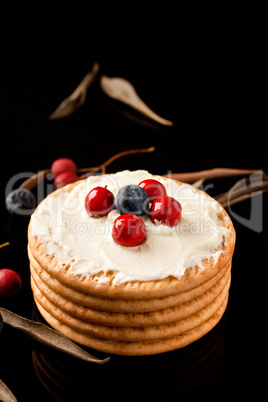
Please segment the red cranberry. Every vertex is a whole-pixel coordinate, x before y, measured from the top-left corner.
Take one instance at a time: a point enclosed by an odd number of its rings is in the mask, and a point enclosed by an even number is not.
[[[164,185],[158,181],[154,179],[146,179],[139,183],[139,186],[144,189],[147,194],[149,198],[149,202],[153,202],[158,198],[166,195],[166,189]]]
[[[20,290],[22,283],[20,276],[14,271],[10,269],[0,269],[0,297],[8,297],[15,296]]]
[[[115,219],[114,224],[112,231],[112,237],[115,242],[121,246],[130,247],[136,246],[142,243],[145,237],[146,233],[146,229],[145,225],[143,221],[139,216],[131,214],[124,214],[126,215],[121,215]]]
[[[174,198],[170,196],[163,196],[154,201],[152,205],[150,218],[155,225],[157,220],[162,224],[172,227],[176,226],[180,222],[182,210],[181,204]]]
[[[108,214],[114,207],[114,197],[113,193],[108,190],[109,189],[102,187],[98,186],[94,188],[87,194],[85,201],[85,207],[87,212],[91,215],[100,217],[108,215]]]
[[[75,173],[69,172],[63,172],[56,176],[56,177],[54,181],[54,187],[57,189],[63,187],[68,184],[72,183],[78,180],[79,180],[79,178]]]
[[[55,179],[58,175],[64,172],[70,172],[76,174],[77,174],[77,166],[74,161],[68,158],[62,158],[55,160],[52,164],[51,168],[51,172]]]

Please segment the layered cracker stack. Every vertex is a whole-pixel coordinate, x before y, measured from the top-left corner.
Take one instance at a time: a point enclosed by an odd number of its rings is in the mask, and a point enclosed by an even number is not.
[[[59,270],[57,258],[46,253],[45,245],[32,235],[30,222],[28,234],[28,252],[30,261],[31,277],[31,284],[35,301],[40,313],[51,326],[75,342],[100,351],[122,355],[151,355],[181,348],[193,342],[203,336],[215,326],[221,318],[227,305],[231,276],[231,265],[235,242],[235,232],[231,221],[224,209],[219,206],[220,210],[219,217],[223,225],[228,227],[229,235],[223,245],[223,252],[215,263],[213,258],[204,262],[204,268],[194,267],[186,270],[181,279],[170,277],[159,280],[139,282],[139,281],[128,282],[118,285],[113,284],[113,272],[109,273],[105,283],[97,281],[103,273],[89,277],[74,275],[68,264]],[[70,185],[63,191],[71,191],[74,185]],[[57,191],[49,196],[57,196]]]

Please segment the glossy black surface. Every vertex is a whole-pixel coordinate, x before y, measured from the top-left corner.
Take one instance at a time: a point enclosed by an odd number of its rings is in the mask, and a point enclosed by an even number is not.
[[[7,46],[4,62],[1,67],[0,86],[1,150],[0,244],[9,240],[10,246],[0,249],[0,268],[12,268],[20,274],[23,281],[21,292],[11,300],[0,299],[0,305],[28,318],[37,317],[30,288],[28,261],[26,248],[28,217],[13,217],[7,213],[4,203],[6,187],[13,177],[22,172],[37,172],[49,167],[54,160],[60,157],[71,157],[80,168],[98,165],[114,154],[128,149],[155,146],[156,150],[152,154],[132,155],[116,161],[106,170],[112,172],[124,169],[146,169],[153,173],[183,172],[222,167],[258,169],[267,171],[267,149],[262,136],[268,132],[262,93],[263,78],[261,56],[256,47],[251,44],[247,29],[243,37],[226,38],[223,34],[211,35],[194,24],[191,13],[189,18],[178,20],[177,29],[170,29],[169,33],[178,36],[177,45],[168,41],[142,48],[131,41],[127,48],[120,42],[108,37],[106,45],[89,45],[85,53],[83,45],[90,43],[85,34],[83,43],[72,41],[58,46],[42,41],[38,47],[18,36],[11,48]],[[206,337],[184,349],[157,356],[138,358],[112,357],[110,362],[102,366],[86,366],[62,356],[56,356],[9,331],[4,327],[0,335],[0,378],[8,385],[19,401],[90,400],[103,400],[104,396],[117,396],[118,400],[136,399],[154,401],[177,400],[211,401],[253,397],[257,400],[263,389],[261,362],[267,350],[265,339],[267,256],[267,194],[255,198],[255,203],[246,201],[228,209],[237,233],[237,240],[233,263],[229,303],[223,319]],[[89,89],[85,105],[73,115],[59,121],[52,121],[47,118],[65,97],[69,95],[92,67],[94,60],[100,63],[100,74],[123,77],[131,81],[142,98],[155,112],[175,123],[169,128],[158,125],[105,96],[99,85],[99,77]],[[238,178],[212,180],[205,183],[205,190],[213,196],[229,189]],[[51,182],[46,182],[47,190],[51,187]],[[20,64],[19,75],[17,71],[18,60]]]

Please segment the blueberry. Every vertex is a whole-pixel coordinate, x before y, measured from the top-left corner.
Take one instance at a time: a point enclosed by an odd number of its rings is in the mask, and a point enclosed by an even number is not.
[[[36,201],[34,196],[32,192],[26,189],[20,188],[19,188],[10,192],[6,198],[5,202],[7,210],[13,215],[30,215],[34,210],[36,205]]]
[[[142,215],[148,213],[149,203],[149,199],[147,194],[144,189],[137,185],[126,185],[119,190],[116,196],[115,200],[115,204],[117,211],[121,214],[127,214]]]

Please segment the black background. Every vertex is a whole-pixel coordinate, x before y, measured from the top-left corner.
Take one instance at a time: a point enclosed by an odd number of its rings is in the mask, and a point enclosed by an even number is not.
[[[105,21],[94,30],[90,28],[94,19],[92,14],[76,28],[69,22],[50,38],[50,21],[46,19],[45,35],[40,35],[39,22],[31,26],[23,19],[18,29],[17,20],[7,24],[2,42],[0,86],[1,184],[0,210],[1,220],[0,243],[10,241],[10,247],[1,250],[0,268],[12,268],[22,276],[23,284],[20,294],[11,300],[1,300],[0,305],[27,317],[32,318],[33,304],[29,281],[29,270],[26,250],[28,218],[12,217],[6,211],[4,202],[6,185],[13,176],[21,172],[36,172],[50,167],[54,160],[61,157],[71,157],[80,168],[98,165],[117,152],[135,148],[155,146],[156,150],[150,154],[132,155],[115,161],[106,171],[113,172],[124,169],[146,169],[153,173],[184,172],[221,167],[259,169],[267,172],[267,148],[265,144],[267,129],[265,90],[263,27],[260,10],[212,10],[202,13],[189,2],[181,14],[170,11],[151,18],[152,27],[143,32],[148,16],[128,23],[128,18]],[[265,280],[266,274],[267,222],[267,194],[262,198],[263,208],[260,212],[263,224],[259,231],[245,226],[237,216],[250,220],[252,212],[250,200],[229,209],[237,234],[237,243],[233,261],[232,282],[228,307],[216,336],[220,333],[220,357],[215,376],[205,366],[200,373],[194,373],[194,379],[201,378],[207,391],[192,393],[189,387],[185,392],[180,378],[187,378],[187,367],[168,372],[172,378],[178,374],[178,386],[173,386],[177,394],[183,393],[184,400],[212,400],[230,397],[244,398],[262,392],[263,380],[261,364],[267,351],[264,340],[266,313]],[[124,367],[123,373],[113,377],[109,369],[94,371],[97,384],[110,377],[117,386],[109,388],[109,395],[125,396],[120,379],[123,374],[128,395],[136,395],[143,400],[154,377],[149,375],[152,364],[155,369],[153,375],[157,380],[153,387],[165,385],[164,391],[148,400],[178,400],[170,398],[165,372],[167,359],[178,363],[182,357],[191,361],[191,374],[195,370],[191,359],[200,345],[200,352],[206,341],[210,346],[211,338],[205,337],[197,346],[151,359],[118,359],[116,367]],[[4,331],[0,334],[0,378],[9,386],[20,401],[39,400],[49,401],[54,399],[39,381],[32,363],[31,346]],[[160,126],[107,97],[100,88],[99,79],[101,75],[124,77],[133,84],[141,98],[157,113],[174,122],[173,128]],[[47,119],[62,100],[69,95],[96,61],[100,63],[100,73],[88,91],[85,105],[70,117],[55,121]],[[209,180],[209,193],[215,195],[229,189],[236,179]],[[135,376],[144,364],[148,364],[148,384],[139,382]],[[61,401],[66,398],[62,390]],[[197,386],[193,379],[192,388]]]

